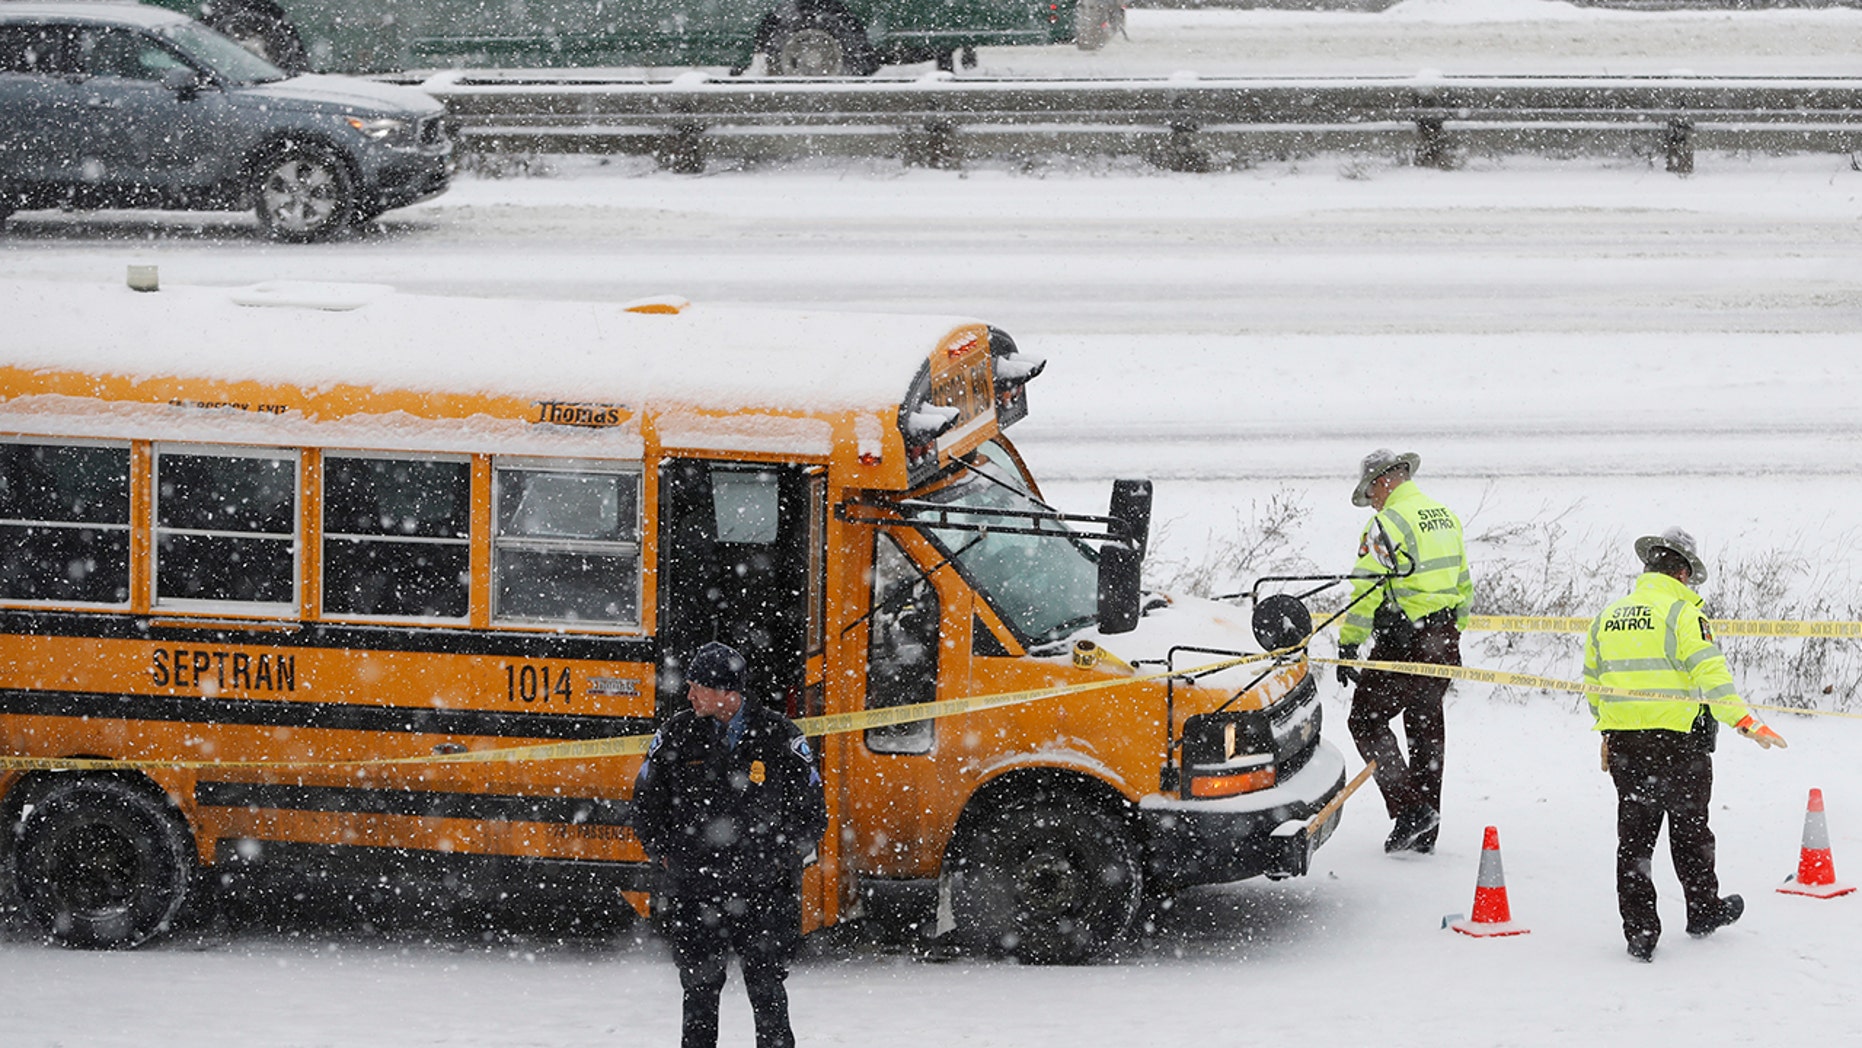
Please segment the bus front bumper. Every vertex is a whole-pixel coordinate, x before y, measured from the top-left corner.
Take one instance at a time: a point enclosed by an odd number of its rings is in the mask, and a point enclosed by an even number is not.
[[[1312,856],[1336,828],[1344,806],[1334,808],[1323,822],[1308,828],[1309,822],[1345,787],[1345,760],[1337,749],[1321,739],[1304,768],[1269,790],[1216,800],[1185,800],[1160,794],[1143,798],[1138,811],[1148,835],[1147,877],[1168,887],[1230,882],[1263,875],[1276,879],[1305,875]]]

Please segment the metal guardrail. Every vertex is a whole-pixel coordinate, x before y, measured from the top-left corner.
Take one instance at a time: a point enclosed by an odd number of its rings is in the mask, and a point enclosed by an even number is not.
[[[1862,78],[1508,77],[1039,80],[956,79],[945,73],[910,81],[749,79],[687,74],[667,82],[574,73],[443,74],[408,79],[445,102],[468,152],[627,153],[653,155],[672,170],[698,172],[716,157],[898,156],[907,163],[946,168],[988,155],[1138,154],[1172,170],[1203,171],[1264,156],[1339,151],[1406,156],[1419,165],[1453,168],[1471,153],[1628,153],[1663,158],[1668,171],[1690,173],[1697,149],[1835,153],[1862,151]]]

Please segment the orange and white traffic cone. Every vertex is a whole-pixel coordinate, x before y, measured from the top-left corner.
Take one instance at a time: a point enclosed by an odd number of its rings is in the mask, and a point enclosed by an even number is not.
[[[1821,790],[1812,788],[1810,792],[1802,842],[1800,862],[1796,875],[1776,890],[1782,893],[1824,898],[1830,898],[1854,892],[1856,887],[1836,882]]]
[[[1476,937],[1494,937],[1526,934],[1531,930],[1512,921],[1506,890],[1496,827],[1487,826],[1485,832],[1471,917],[1450,922],[1448,926],[1457,932]]]

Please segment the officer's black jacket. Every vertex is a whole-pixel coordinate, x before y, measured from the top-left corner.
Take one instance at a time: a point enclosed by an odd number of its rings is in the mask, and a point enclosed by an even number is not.
[[[823,785],[811,762],[805,737],[787,718],[747,699],[743,708],[743,731],[734,749],[725,746],[725,725],[685,709],[666,722],[657,733],[636,784],[631,823],[652,859],[665,864],[666,888],[677,893],[792,886],[798,882],[805,857],[818,845],[827,824]]]

